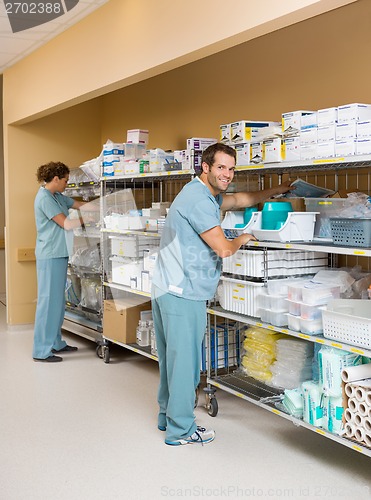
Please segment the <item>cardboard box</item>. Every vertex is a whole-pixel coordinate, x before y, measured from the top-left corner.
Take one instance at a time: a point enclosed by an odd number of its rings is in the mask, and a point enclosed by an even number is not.
[[[317,132],[317,141],[318,143],[335,141],[336,139],[336,125],[334,124],[332,124],[327,125],[318,127]]]
[[[312,121],[313,119],[312,125],[317,125],[317,117],[315,111],[302,110],[297,111],[289,112],[282,114],[282,131],[284,132],[289,130],[291,131],[295,131],[299,132],[302,127],[302,117],[305,115],[311,115]],[[307,117],[305,123],[307,127],[310,123],[310,117]]]
[[[337,123],[337,119],[338,109],[337,107],[329,107],[331,108],[326,108],[318,110],[317,115],[317,117],[318,127],[328,125],[333,125]]]
[[[149,134],[148,130],[134,129],[130,129],[132,130],[127,130],[127,143],[145,144],[146,146],[148,143]]]
[[[351,103],[353,104],[338,106],[338,122],[348,122],[354,120],[358,121],[362,121],[371,119],[371,105],[369,104]]]
[[[283,161],[300,161],[300,137],[290,137],[282,140],[281,150],[281,154]],[[315,130],[317,129],[312,129]]]
[[[138,300],[143,300],[136,297],[136,300],[128,299],[105,300],[104,303],[103,328],[103,335],[110,340],[112,340],[124,343],[136,343],[136,330],[140,317],[140,312],[150,309],[150,303],[149,299],[144,302],[138,304]]]

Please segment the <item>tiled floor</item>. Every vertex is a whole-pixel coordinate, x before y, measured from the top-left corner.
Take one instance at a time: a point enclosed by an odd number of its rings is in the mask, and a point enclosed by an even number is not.
[[[214,442],[204,446],[168,447],[163,442],[164,435],[156,427],[158,368],[155,362],[119,347],[112,350],[111,364],[105,364],[95,355],[95,344],[75,335],[67,336],[69,343],[79,346],[79,352],[65,355],[62,363],[53,364],[35,363],[31,358],[33,336],[32,327],[7,328],[5,320],[5,305],[0,305],[0,500],[85,500],[188,498],[314,498],[360,500],[371,498],[371,459],[308,430],[294,426],[288,421],[222,391],[218,391],[219,415],[215,418],[209,417],[203,407],[203,396],[196,411],[198,422],[215,428],[217,437]]]

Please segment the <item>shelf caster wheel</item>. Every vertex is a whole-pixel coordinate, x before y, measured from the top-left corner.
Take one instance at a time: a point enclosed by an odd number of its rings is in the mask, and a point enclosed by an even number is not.
[[[215,396],[216,389],[213,387],[206,387],[202,390],[204,390],[206,398],[206,402],[205,407],[207,411],[210,416],[214,417],[217,415],[218,411],[218,405],[217,400]]]
[[[217,400],[215,396],[211,396],[209,399],[209,402],[207,406],[207,409],[209,416],[214,417],[218,414],[218,405]]]
[[[102,345],[98,345],[96,348],[96,354],[98,358],[103,359],[103,347]]]
[[[103,357],[104,363],[108,364],[110,361],[110,354],[109,347],[107,346],[103,346]]]

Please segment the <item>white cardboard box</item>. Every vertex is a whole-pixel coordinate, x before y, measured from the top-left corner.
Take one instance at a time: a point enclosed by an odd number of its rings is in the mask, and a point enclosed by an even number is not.
[[[335,144],[335,153],[336,157],[351,156],[356,154],[356,140],[352,139],[353,140],[343,141],[336,141]]]
[[[239,166],[249,165],[250,163],[250,142],[244,142],[246,143],[237,144],[235,145],[236,155],[236,165]]]
[[[250,147],[250,162],[254,164],[258,164],[263,162],[263,143],[261,142],[251,142]]]
[[[355,121],[352,121],[348,122],[342,122],[337,124],[336,127],[336,141],[347,141],[355,139],[357,136],[357,122]]]
[[[351,103],[353,104],[343,105],[338,107],[338,122],[348,122],[353,120],[358,121],[368,120],[371,119],[371,105],[369,104]]]
[[[300,137],[290,137],[292,138],[287,138],[282,141],[281,153],[283,162],[284,161],[296,161],[300,160]]]
[[[371,138],[358,138],[356,141],[356,154],[359,155],[367,155],[371,154]]]
[[[357,138],[361,139],[362,138],[371,138],[371,120],[366,120],[368,121],[361,121],[357,122]]]
[[[198,151],[202,151],[208,147],[209,146],[219,141],[216,140],[218,139],[212,138],[203,138],[197,137],[199,138],[191,138],[187,139],[187,149],[193,149]]]
[[[311,128],[306,128],[301,130],[299,139],[300,145],[303,145],[317,143],[317,139],[318,131],[317,127],[309,127]]]
[[[318,143],[335,141],[336,139],[336,125],[334,124],[328,124],[330,125],[319,126],[317,130],[317,141]]]
[[[328,125],[334,125],[338,120],[338,108],[336,107],[329,107],[331,108],[326,108],[318,110],[317,115],[317,121],[318,127]]]
[[[127,143],[148,144],[149,133],[148,130],[134,129],[130,129],[132,130],[127,130]]]
[[[317,150],[317,145],[315,144],[307,144],[309,145],[305,145],[301,146],[300,151],[300,156],[301,160],[311,160],[316,158]]]
[[[319,158],[334,158],[335,156],[335,141],[327,141],[329,142],[325,142],[317,143],[316,153],[316,157]]]
[[[263,163],[278,162],[282,161],[281,144],[281,138],[273,138],[275,139],[270,139],[263,141]]]
[[[244,142],[248,142],[252,141],[257,138],[262,128],[269,126],[271,122],[257,121],[252,121],[242,120],[231,124],[231,141],[236,144]]]
[[[283,113],[282,116],[282,131],[286,131],[289,129],[291,129],[299,131],[301,130],[302,118],[303,115],[312,114],[316,113],[312,111],[302,110],[298,110],[300,111],[295,111]]]
[[[230,123],[228,124],[224,124],[220,125],[220,142],[227,144],[229,144],[231,140],[231,125]]]

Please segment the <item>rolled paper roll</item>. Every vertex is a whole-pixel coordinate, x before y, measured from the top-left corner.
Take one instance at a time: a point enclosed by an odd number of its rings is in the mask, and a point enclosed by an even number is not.
[[[356,428],[354,432],[354,436],[357,441],[364,441],[366,434],[366,432],[364,428],[360,427],[356,427]]]
[[[364,427],[367,433],[369,433],[371,436],[371,418],[369,417],[364,417]]]
[[[351,411],[355,413],[359,411],[358,410],[359,402],[354,398],[349,398],[348,403],[348,407]]]
[[[371,391],[369,390],[368,390],[365,398],[366,403],[371,409]]]
[[[349,398],[354,397],[355,390],[355,386],[353,384],[349,383],[348,382],[345,386],[345,392],[346,394]]]
[[[357,415],[348,408],[346,408],[344,412],[344,417],[346,421],[350,423],[354,423],[355,415]]]
[[[358,413],[356,413],[354,419],[354,423],[357,427],[361,427],[364,428],[364,426],[365,418]]]
[[[370,434],[366,433],[365,436],[364,441],[368,447],[371,447],[371,432]]]
[[[346,437],[350,438],[354,437],[355,432],[356,428],[356,426],[355,425],[350,423],[351,422],[347,422],[345,425],[345,433]]]
[[[369,416],[368,415],[368,406],[364,403],[366,402],[359,402],[358,407],[358,413],[363,417]]]
[[[355,366],[348,367],[342,370],[341,377],[344,382],[352,382],[361,380],[371,378],[371,363],[363,364]]]
[[[367,390],[360,386],[355,387],[354,396],[357,400],[357,401],[361,402],[365,401]]]

